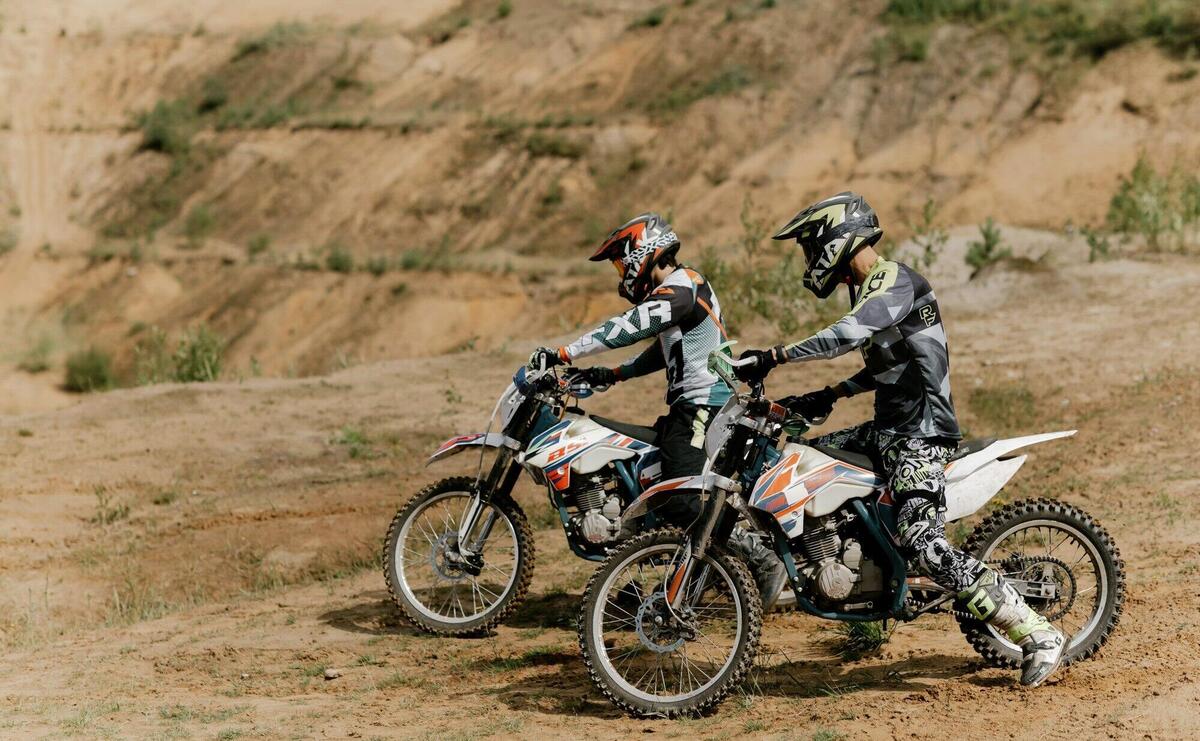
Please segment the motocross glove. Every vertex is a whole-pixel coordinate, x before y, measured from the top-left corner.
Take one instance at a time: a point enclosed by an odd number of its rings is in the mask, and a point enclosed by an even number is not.
[[[546,367],[546,369],[565,363],[557,350],[545,347],[539,347],[530,355],[527,366],[529,371],[536,371]]]
[[[839,397],[836,391],[833,387],[828,386],[823,389],[798,396],[789,396],[779,400],[780,404],[809,421],[822,419],[831,414],[835,403]]]
[[[767,350],[749,350],[742,352],[739,356],[739,360],[744,360],[748,358],[753,358],[757,361],[751,365],[747,365],[734,368],[735,375],[741,380],[748,383],[765,379],[769,372],[779,364],[778,356],[782,356],[782,346]]]
[[[594,389],[601,389],[614,385],[619,379],[615,371],[611,368],[599,367],[579,368],[568,369],[566,377],[569,384],[574,384],[582,382],[590,386]]]

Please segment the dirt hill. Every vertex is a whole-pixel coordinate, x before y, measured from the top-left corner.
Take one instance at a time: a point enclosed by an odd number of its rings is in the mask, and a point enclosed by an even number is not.
[[[895,239],[906,237],[927,198],[936,201],[940,225],[976,224],[988,217],[1016,226],[1050,229],[1101,223],[1119,180],[1142,154],[1153,166],[1196,168],[1200,150],[1190,126],[1200,113],[1200,84],[1193,65],[1151,39],[1129,39],[1107,54],[1049,53],[1007,26],[950,18],[915,26],[880,3],[777,3],[495,2],[173,3],[110,0],[88,3],[6,2],[0,56],[6,62],[0,116],[9,159],[0,172],[2,301],[10,411],[61,405],[61,364],[70,351],[92,345],[113,356],[119,381],[134,381],[135,346],[156,326],[172,334],[204,322],[228,342],[227,365],[233,374],[308,375],[371,359],[426,356],[544,336],[546,323],[563,332],[615,308],[604,269],[581,260],[595,241],[632,212],[653,207],[671,215],[694,260],[704,248],[728,249],[739,238],[745,205],[770,226],[820,194],[849,187],[867,193]],[[13,368],[35,351],[50,369],[35,378]]]

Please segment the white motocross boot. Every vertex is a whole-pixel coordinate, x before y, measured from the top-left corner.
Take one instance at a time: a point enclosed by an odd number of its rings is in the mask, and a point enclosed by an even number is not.
[[[1020,646],[1023,652],[1021,684],[1027,687],[1037,687],[1059,667],[1066,644],[1063,634],[1047,620],[1030,608],[1016,590],[991,569],[987,569],[971,586],[958,594],[958,599],[971,615],[1005,633],[1009,640]]]

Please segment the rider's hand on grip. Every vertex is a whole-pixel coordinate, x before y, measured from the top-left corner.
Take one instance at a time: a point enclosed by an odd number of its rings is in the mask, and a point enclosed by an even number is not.
[[[739,360],[754,359],[754,363],[741,366],[735,366],[734,371],[738,379],[748,383],[763,380],[778,363],[775,357],[774,350],[746,350],[739,355]]]
[[[830,386],[823,389],[798,396],[790,396],[780,399],[778,403],[786,407],[791,411],[810,421],[822,419],[829,416],[832,412],[835,403],[838,398],[836,391]]]
[[[573,368],[567,371],[566,376],[567,382],[572,385],[583,383],[595,390],[602,390],[615,384],[618,380],[617,375],[613,369],[602,367],[590,367],[581,369]]]
[[[545,347],[538,347],[530,356],[527,366],[529,371],[541,371],[564,363],[557,350]]]

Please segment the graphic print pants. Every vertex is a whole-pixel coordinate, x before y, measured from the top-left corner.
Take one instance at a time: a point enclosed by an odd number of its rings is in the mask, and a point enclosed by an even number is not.
[[[947,589],[962,592],[972,585],[986,569],[978,560],[951,545],[945,537],[944,501],[945,495],[945,467],[955,449],[936,439],[913,438],[878,432],[871,421],[813,439],[813,444],[832,447],[871,456],[881,465],[897,505],[897,533],[902,553],[921,573]]]

